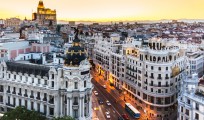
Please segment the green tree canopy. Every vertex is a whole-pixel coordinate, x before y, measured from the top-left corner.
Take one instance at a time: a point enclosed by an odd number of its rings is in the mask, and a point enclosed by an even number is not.
[[[25,107],[19,107],[21,106],[17,107],[14,109],[5,113],[4,116],[0,119],[3,120],[46,120],[46,117],[45,117],[39,113],[35,111],[31,111],[26,109]]]
[[[75,120],[75,119],[69,116],[65,116],[63,117],[59,117],[52,119],[55,120]]]

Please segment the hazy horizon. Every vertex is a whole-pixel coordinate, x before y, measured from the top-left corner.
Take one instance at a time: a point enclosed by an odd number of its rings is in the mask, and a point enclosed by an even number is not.
[[[74,0],[76,1],[70,0],[43,0],[45,8],[56,9],[57,15],[58,20],[77,21],[96,21],[100,22],[113,21],[120,21],[151,20],[174,19],[204,19],[203,10],[204,12],[204,0],[196,0],[198,1],[191,0],[185,1],[187,0],[156,0],[152,1],[148,0],[94,0]],[[26,18],[31,19],[32,13],[36,11],[38,4],[39,0],[7,0],[1,2],[0,7],[0,18],[4,18],[17,17],[17,16],[22,19]]]

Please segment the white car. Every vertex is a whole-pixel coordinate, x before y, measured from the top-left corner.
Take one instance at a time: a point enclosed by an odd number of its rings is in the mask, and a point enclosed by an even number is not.
[[[97,97],[98,93],[97,90],[96,92],[95,90],[94,93]]]
[[[103,85],[103,88],[106,89],[107,88],[106,85]]]
[[[105,112],[106,116],[106,118],[110,119],[110,112]]]
[[[109,107],[111,104],[108,100],[107,100],[106,102]]]

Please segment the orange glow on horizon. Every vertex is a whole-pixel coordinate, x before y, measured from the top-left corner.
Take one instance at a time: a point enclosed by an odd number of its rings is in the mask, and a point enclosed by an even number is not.
[[[78,21],[99,21],[103,22],[108,21],[123,21],[146,20],[150,20],[171,19],[204,19],[203,10],[204,12],[204,0],[195,0],[197,1],[191,0],[152,0],[154,1],[148,0],[43,0],[45,8],[56,9],[57,13],[57,20]],[[0,6],[0,18],[4,18],[2,19],[13,17],[18,17],[22,19],[26,17],[30,20],[32,16],[32,12],[36,11],[39,0],[4,0]]]

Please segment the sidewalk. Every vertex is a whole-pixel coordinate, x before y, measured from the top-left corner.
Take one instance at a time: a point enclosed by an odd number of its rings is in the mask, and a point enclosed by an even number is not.
[[[104,115],[99,104],[98,104],[96,96],[93,94],[92,95],[92,110],[93,112],[92,115],[93,113],[92,120],[106,120]]]

